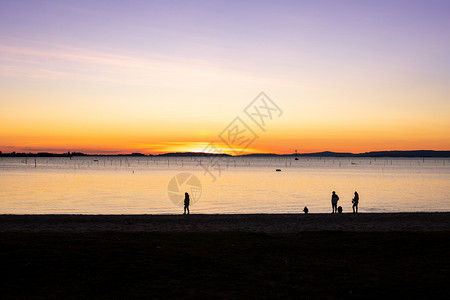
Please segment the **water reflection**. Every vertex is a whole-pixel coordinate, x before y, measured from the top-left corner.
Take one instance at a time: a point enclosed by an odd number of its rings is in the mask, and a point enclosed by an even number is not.
[[[178,213],[183,212],[170,201],[167,195],[167,186],[170,179],[179,172],[192,172],[201,180],[203,188],[202,197],[191,209],[193,213],[300,213],[306,205],[311,213],[331,211],[330,194],[334,189],[339,195],[344,212],[351,212],[351,200],[356,189],[360,194],[359,212],[434,211],[450,211],[450,159],[421,159],[315,158],[294,160],[294,158],[240,158],[228,157],[223,160],[221,176],[214,182],[205,174],[196,157],[82,157],[30,158],[4,158],[0,159],[0,213],[24,214],[45,213],[124,214],[141,214]],[[281,172],[274,171],[281,168]]]

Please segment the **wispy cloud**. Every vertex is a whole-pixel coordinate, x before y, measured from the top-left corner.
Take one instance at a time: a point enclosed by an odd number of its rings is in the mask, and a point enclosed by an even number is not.
[[[65,79],[133,85],[151,85],[172,86],[176,84],[181,86],[194,84],[200,81],[206,82],[211,81],[218,82],[231,79],[238,81],[250,82],[261,79],[262,74],[251,74],[230,69],[205,60],[157,54],[125,53],[112,49],[96,49],[79,48],[65,45],[36,43],[30,46],[0,45],[0,76],[5,77],[21,78],[25,77],[43,79]]]

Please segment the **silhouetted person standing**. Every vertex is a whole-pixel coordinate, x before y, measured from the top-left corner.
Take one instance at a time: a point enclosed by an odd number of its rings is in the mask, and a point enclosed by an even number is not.
[[[357,213],[358,211],[359,195],[355,190],[354,197],[352,200],[353,206],[352,205],[353,211],[353,213]]]
[[[190,198],[188,193],[186,192],[185,191],[184,207],[184,213],[185,215],[187,211],[187,214],[191,213],[189,211]]]
[[[339,198],[339,197],[335,192],[334,190],[332,193],[331,201],[332,203],[332,213],[337,213],[337,205]]]

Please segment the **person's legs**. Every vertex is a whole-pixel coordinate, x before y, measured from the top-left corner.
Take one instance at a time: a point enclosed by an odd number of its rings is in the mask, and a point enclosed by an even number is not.
[[[187,211],[187,214],[190,214],[189,207],[189,206],[186,207]]]
[[[184,206],[184,213],[182,214],[186,214],[186,206]]]
[[[355,213],[358,213],[358,204],[355,204]]]
[[[353,213],[355,213],[355,207],[356,205],[354,203],[352,207]]]

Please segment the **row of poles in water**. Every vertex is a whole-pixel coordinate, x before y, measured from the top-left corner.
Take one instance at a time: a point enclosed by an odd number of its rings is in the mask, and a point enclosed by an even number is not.
[[[137,165],[141,165],[141,163],[148,165],[153,162],[154,165],[161,165],[167,162],[167,166],[174,165],[180,165],[184,168],[185,161],[189,164],[190,162],[194,162],[198,165],[207,163],[213,161],[210,159],[204,160],[197,157],[193,157],[190,159],[176,159],[172,160],[165,158],[156,158],[150,157],[144,160],[140,158],[131,160],[132,164],[137,161]],[[103,166],[107,166],[107,159],[91,159],[84,157],[81,159],[77,159],[73,160],[70,158],[64,161],[65,166],[71,162],[76,163],[78,167],[82,166],[101,165],[101,160],[103,160]],[[299,163],[317,160],[323,163],[331,162],[332,164],[339,163],[339,167],[341,167],[343,163],[342,159],[328,158],[302,158],[300,162],[296,156],[295,159]],[[263,165],[270,166],[278,166],[284,162],[285,167],[292,166],[293,158],[269,158],[269,163]],[[114,158],[109,161],[108,165],[112,166],[117,165],[121,166],[125,165],[128,167],[132,166],[127,158],[123,159]],[[246,160],[246,158],[241,158],[242,162],[241,166],[251,166],[252,164],[256,166],[261,164],[261,160],[252,158],[252,161]],[[220,158],[220,163],[224,163],[224,159],[226,160],[226,168],[230,168],[230,159],[233,166],[236,168],[238,165],[235,158]],[[356,162],[352,160],[348,160],[345,165],[357,165],[359,164],[364,165],[364,161],[360,161]],[[46,165],[60,164],[62,162],[58,159],[54,164],[50,158],[46,158],[45,166]],[[422,161],[418,160],[414,163],[410,161],[409,165],[416,165],[421,163],[425,163],[425,158],[422,158]],[[385,160],[383,164],[377,164],[380,165],[394,165],[392,159],[390,160]],[[38,165],[38,159],[33,157],[31,163],[36,168]],[[29,158],[25,158],[21,161],[26,165],[29,165]],[[372,166],[372,161],[376,162],[377,158],[369,160],[368,164]],[[442,164],[446,165],[446,160],[442,159]],[[435,158],[434,163],[438,163],[440,161]],[[432,162],[432,159],[427,159],[427,162]],[[39,160],[44,160],[41,157]]]

